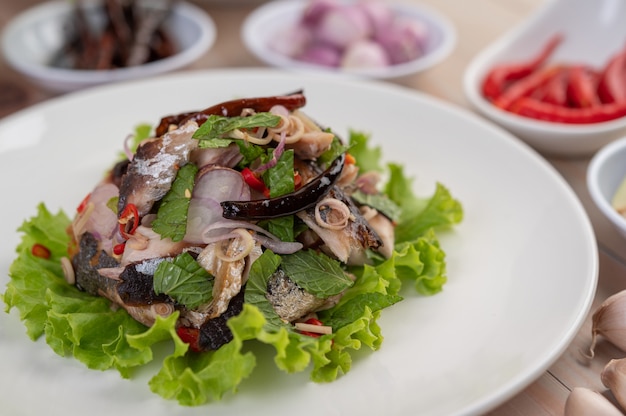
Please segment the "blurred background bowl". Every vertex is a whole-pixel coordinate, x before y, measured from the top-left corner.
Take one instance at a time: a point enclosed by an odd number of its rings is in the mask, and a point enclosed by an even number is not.
[[[242,36],[244,43],[251,53],[267,65],[291,70],[383,79],[398,78],[423,71],[439,63],[450,54],[456,43],[456,32],[452,24],[443,16],[425,7],[412,4],[392,3],[386,3],[397,17],[410,20],[424,26],[427,36],[427,40],[423,53],[416,59],[403,63],[393,64],[378,68],[338,68],[309,63],[278,52],[271,46],[281,34],[281,30],[297,23],[301,17],[310,0],[276,0],[260,6],[249,15],[242,28]]]
[[[523,23],[495,41],[475,57],[465,71],[463,83],[465,95],[470,103],[479,113],[508,130],[540,152],[551,155],[572,156],[589,156],[611,141],[626,134],[626,117],[594,124],[571,124],[547,122],[520,116],[495,107],[482,95],[481,86],[488,71],[498,64],[512,63],[530,58],[557,33],[563,35],[563,40],[551,57],[547,65],[557,63],[582,64],[597,68],[604,66],[611,56],[623,49],[626,36],[626,25],[622,22],[626,12],[626,2],[609,0],[550,0]]]
[[[2,34],[2,51],[7,61],[14,69],[23,74],[39,86],[54,92],[67,92],[91,86],[113,82],[144,78],[180,69],[194,62],[211,48],[215,40],[216,31],[214,22],[205,12],[196,6],[183,2],[176,2],[164,23],[164,28],[170,35],[176,48],[176,53],[168,57],[136,66],[101,70],[79,70],[52,66],[50,63],[66,41],[66,26],[73,12],[73,2],[65,1],[52,1],[43,3],[24,12],[8,23]],[[97,5],[94,1],[87,6],[95,9]]]
[[[601,148],[592,158],[587,170],[587,186],[592,199],[597,207],[602,213],[615,227],[626,239],[626,218],[619,213],[612,203],[616,193],[622,183],[626,178],[626,136]]]

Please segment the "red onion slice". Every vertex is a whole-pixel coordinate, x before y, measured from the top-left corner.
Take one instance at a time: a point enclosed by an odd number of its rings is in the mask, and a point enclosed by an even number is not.
[[[232,169],[218,166],[212,166],[201,169],[198,175],[188,210],[187,231],[184,240],[188,242],[199,244],[203,243],[203,232],[215,222],[223,220],[221,202],[229,200],[245,201],[250,199],[250,190],[240,173]]]

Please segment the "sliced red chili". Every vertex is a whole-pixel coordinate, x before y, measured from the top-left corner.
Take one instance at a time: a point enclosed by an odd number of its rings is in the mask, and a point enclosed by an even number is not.
[[[195,352],[201,352],[202,350],[199,344],[199,329],[194,328],[190,327],[184,327],[180,326],[182,327],[178,327],[176,331],[181,340],[189,345],[190,349]]]
[[[126,239],[130,238],[130,237],[136,230],[139,224],[139,217],[138,210],[135,204],[130,203],[126,205],[118,220],[120,233]]]
[[[302,177],[298,171],[294,171],[294,187],[295,189],[299,189],[302,185]]]
[[[562,35],[558,34],[550,39],[539,52],[539,53],[527,61],[511,64],[505,64],[494,67],[487,75],[483,83],[482,88],[483,95],[489,100],[493,100],[502,95],[507,88],[508,84],[512,82],[526,77],[538,69],[551,55],[562,40]]]
[[[35,243],[31,248],[31,254],[36,257],[38,257],[44,259],[49,259],[51,255],[51,253],[49,249],[43,245],[38,243]]]
[[[264,182],[250,169],[247,167],[241,171],[244,181],[253,189],[265,193],[268,189]]]

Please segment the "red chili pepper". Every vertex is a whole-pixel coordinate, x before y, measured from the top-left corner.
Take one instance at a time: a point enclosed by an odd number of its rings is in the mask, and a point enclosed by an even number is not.
[[[566,67],[561,72],[557,73],[545,86],[537,91],[532,97],[544,102],[562,106],[566,106],[568,98],[567,95],[567,88],[569,73]]]
[[[562,40],[562,35],[558,34],[551,38],[548,42],[539,52],[536,56],[526,61],[513,64],[505,64],[497,66],[488,73],[483,83],[482,88],[483,95],[489,100],[493,100],[500,96],[506,89],[509,83],[523,78],[529,75],[538,69],[550,56]]]
[[[90,193],[86,195],[77,207],[76,210],[79,214],[83,212],[91,196],[91,193]]]
[[[130,203],[126,205],[118,220],[120,233],[126,239],[130,238],[130,237],[136,230],[139,224],[139,217],[138,210],[135,204]]]
[[[603,122],[626,116],[626,102],[622,103],[617,103],[605,104],[593,107],[581,108],[571,108],[559,106],[525,97],[517,101],[511,111],[523,116],[545,121],[573,124],[583,124]]]
[[[263,181],[250,169],[246,166],[241,172],[245,182],[252,188],[260,192],[266,193],[267,191],[269,195],[269,190]]]
[[[190,349],[195,352],[201,352],[203,348],[200,348],[199,341],[199,329],[194,328],[190,327],[178,327],[176,331],[181,340],[189,345]]]
[[[598,83],[597,76],[591,69],[578,65],[569,68],[568,96],[569,101],[573,107],[583,108],[596,106],[602,104],[596,92]]]
[[[125,243],[121,243],[116,245],[113,247],[113,253],[116,255],[122,255],[125,249]]]
[[[626,48],[619,53],[613,56],[605,67],[600,77],[598,85],[598,93],[603,103],[623,102],[626,101]]]
[[[507,90],[493,101],[493,104],[502,109],[508,110],[515,102],[521,98],[530,96],[533,92],[549,83],[557,74],[563,70],[562,67],[556,66],[549,68],[538,70],[510,86]]]
[[[31,250],[31,254],[36,257],[38,257],[44,259],[49,259],[51,255],[51,253],[49,249],[43,245],[38,243],[37,243],[32,246]]]

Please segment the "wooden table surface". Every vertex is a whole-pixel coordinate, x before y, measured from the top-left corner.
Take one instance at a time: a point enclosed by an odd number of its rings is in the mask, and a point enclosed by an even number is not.
[[[462,107],[469,107],[462,91],[462,74],[471,59],[493,40],[527,17],[542,5],[542,0],[419,0],[448,17],[457,28],[458,43],[451,56],[434,68],[419,75],[405,78],[397,82],[435,96]],[[578,386],[587,387],[607,394],[598,376],[604,366],[611,358],[622,357],[626,354],[607,342],[599,342],[594,360],[584,366],[578,359],[580,350],[588,347],[591,337],[591,324],[588,316],[579,333],[562,356],[538,379],[517,395],[490,412],[489,416],[534,415],[561,415],[570,390]],[[551,157],[547,158],[563,176],[580,198],[593,224],[597,237],[600,262],[599,282],[592,311],[609,295],[626,288],[626,242],[602,216],[591,200],[586,188],[585,173],[590,158],[569,159]],[[195,69],[227,67],[254,67],[263,66],[245,48],[239,35],[239,29],[246,15],[259,4],[252,1],[223,0],[219,1],[195,0],[196,4],[206,9],[216,22],[218,35],[216,45],[191,68]],[[10,68],[0,56],[0,118],[55,96],[36,87]],[[15,14],[39,2],[32,0],[3,0],[0,9],[0,30]]]

